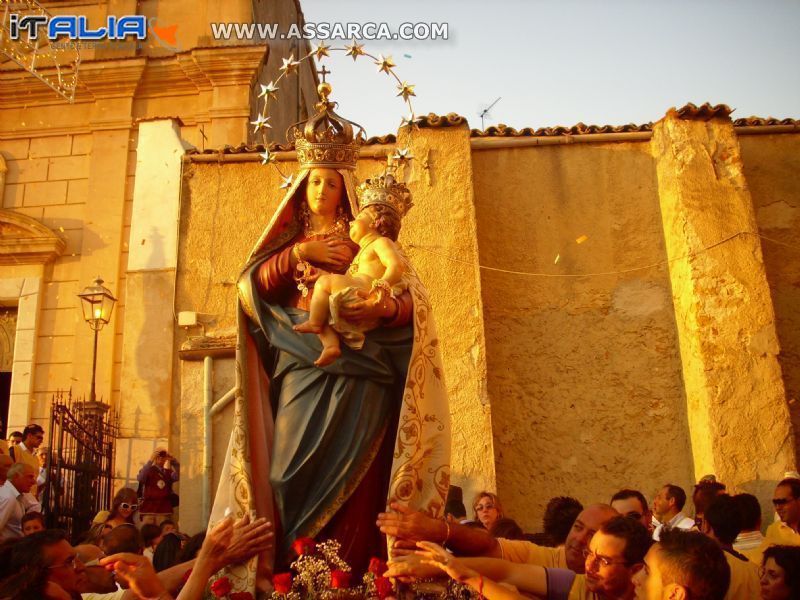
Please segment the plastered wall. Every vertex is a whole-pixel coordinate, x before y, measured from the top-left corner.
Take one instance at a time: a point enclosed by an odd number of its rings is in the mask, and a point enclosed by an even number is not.
[[[778,358],[781,368],[795,435],[795,455],[800,458],[800,358],[800,254],[798,238],[800,231],[800,181],[797,176],[800,171],[800,135],[741,135],[739,139],[744,166],[744,171],[754,206],[759,232],[768,239],[761,238],[761,247],[773,304],[780,351]]]
[[[620,487],[640,488],[649,498],[666,481],[689,487],[694,478],[668,269],[662,263],[666,260],[654,167],[647,142],[562,145],[472,152],[480,261],[488,360],[488,388],[491,402],[498,490],[507,513],[528,530],[540,530],[544,505],[554,495],[572,495],[585,503],[607,501]],[[499,272],[488,268],[539,274],[534,275]]]

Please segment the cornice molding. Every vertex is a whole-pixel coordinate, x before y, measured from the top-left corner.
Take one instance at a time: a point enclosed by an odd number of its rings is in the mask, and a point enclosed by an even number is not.
[[[0,209],[0,265],[37,264],[44,264],[53,260],[62,255],[66,247],[66,242],[51,230],[36,220],[26,215],[7,210]]]

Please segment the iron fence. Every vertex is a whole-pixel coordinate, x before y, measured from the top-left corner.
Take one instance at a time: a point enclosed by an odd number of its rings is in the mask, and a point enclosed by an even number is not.
[[[64,529],[75,544],[89,530],[92,520],[98,511],[109,509],[112,497],[115,441],[118,435],[118,421],[114,412],[108,410],[108,406],[99,402],[74,401],[71,392],[57,394],[53,397],[49,431],[49,454],[47,468],[47,480],[42,501],[46,516],[46,527]]]

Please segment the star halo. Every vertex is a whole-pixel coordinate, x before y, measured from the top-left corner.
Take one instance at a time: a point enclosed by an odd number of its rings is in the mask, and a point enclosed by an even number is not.
[[[396,65],[391,55],[385,56],[381,54],[375,56],[365,51],[364,46],[353,40],[351,44],[340,47],[327,46],[322,42],[312,45],[311,51],[295,60],[294,55],[282,59],[282,65],[279,69],[280,74],[274,81],[270,81],[267,85],[261,84],[258,98],[263,98],[264,102],[262,108],[251,123],[256,134],[260,133],[266,149],[260,156],[264,165],[272,164],[278,171],[282,181],[279,189],[286,189],[292,185],[293,175],[284,176],[277,164],[276,156],[270,149],[266,139],[266,130],[270,128],[268,112],[270,100],[277,99],[278,85],[285,78],[295,75],[299,77],[300,64],[314,57],[318,62],[330,56],[330,51],[343,52],[355,62],[361,57],[371,59],[378,68],[378,73],[384,73],[394,79],[397,85],[397,96],[402,98],[408,109],[408,114],[402,118],[400,126],[410,126],[412,132],[418,129],[417,124],[419,119],[415,115],[410,97],[415,97],[414,85],[400,79],[394,70]],[[401,163],[413,158],[408,148],[396,150],[392,158]]]

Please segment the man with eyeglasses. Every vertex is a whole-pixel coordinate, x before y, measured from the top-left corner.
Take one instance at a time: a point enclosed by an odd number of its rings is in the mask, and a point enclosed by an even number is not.
[[[417,541],[431,541],[445,545],[456,553],[467,556],[479,556],[503,558],[512,562],[529,564],[555,568],[565,568],[580,573],[584,573],[584,551],[592,537],[604,523],[619,514],[611,507],[605,504],[596,504],[586,507],[576,518],[563,546],[556,548],[544,547],[527,541],[496,538],[484,530],[433,518],[420,511],[415,511],[397,503],[392,503],[390,512],[378,514],[377,525],[382,533],[397,538],[392,549],[392,556],[402,558],[414,553]]]
[[[772,502],[780,519],[768,527],[765,537],[767,545],[785,545],[800,546],[800,479],[788,478],[781,481],[776,487]]]
[[[632,600],[634,596],[633,576],[644,567],[643,560],[652,542],[650,534],[646,527],[636,520],[618,515],[605,522],[593,536],[588,547],[583,550],[583,574],[576,574],[573,570],[545,567],[489,558],[453,558],[439,546],[427,543],[420,544],[429,552],[425,566],[432,565],[465,582],[481,594],[484,590],[484,576],[488,581],[486,596],[490,596],[488,589],[497,590],[496,583],[514,587],[521,592],[550,600]],[[408,563],[401,561],[393,561],[386,576],[420,575],[408,570]]]
[[[554,590],[549,590],[547,599],[567,598],[571,600],[587,598],[630,600],[635,596],[633,576],[644,567],[644,558],[653,542],[649,530],[638,520],[625,516],[618,516],[605,523],[593,537],[588,548],[584,551],[585,561],[585,577],[576,576],[568,596],[554,596]]]
[[[67,541],[64,532],[57,530],[47,530],[34,534],[25,539],[31,539],[41,535],[42,547],[41,551],[48,568],[48,582],[57,585],[70,596],[76,600],[82,599],[80,593],[86,586],[86,575],[85,566],[79,558],[76,551]]]

